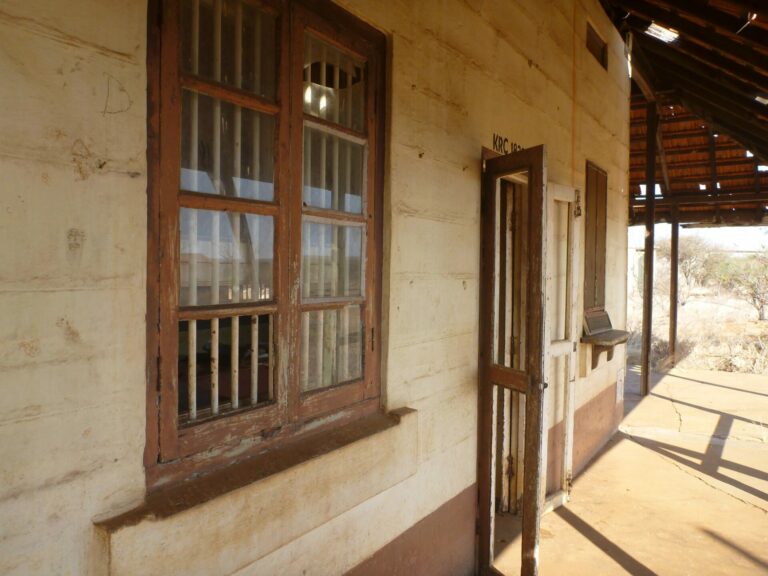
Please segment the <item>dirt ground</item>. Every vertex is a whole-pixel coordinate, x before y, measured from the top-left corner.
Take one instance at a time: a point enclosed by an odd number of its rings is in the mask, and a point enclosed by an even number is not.
[[[707,369],[732,372],[753,373],[768,375],[768,321],[758,321],[756,311],[746,301],[709,289],[699,289],[687,297],[685,304],[678,308],[678,354],[675,365],[684,369]],[[669,297],[658,293],[654,295],[653,326],[653,362],[657,370],[663,370],[671,366],[668,361],[669,317]],[[628,298],[627,329],[632,333],[627,350],[629,364],[639,362],[641,349],[642,299],[640,294],[636,293]]]

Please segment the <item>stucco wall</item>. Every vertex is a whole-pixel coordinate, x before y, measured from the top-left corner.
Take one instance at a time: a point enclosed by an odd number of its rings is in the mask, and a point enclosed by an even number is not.
[[[146,141],[145,4],[140,2],[89,0],[65,2],[7,0],[0,7],[0,182],[2,242],[0,246],[0,465],[0,574],[82,574],[88,558],[93,516],[140,499],[143,492],[144,403],[145,399]]]
[[[417,410],[407,426],[378,438],[393,453],[414,447],[412,468],[374,494],[353,486],[348,506],[332,508],[339,483],[310,484],[301,495],[304,506],[282,509],[281,499],[264,500],[262,515],[272,519],[270,547],[246,546],[252,534],[220,531],[236,516],[241,491],[215,501],[217,523],[206,522],[205,507],[185,513],[189,517],[154,523],[147,534],[194,543],[214,538],[221,555],[238,548],[238,574],[339,573],[354,566],[476,481],[476,452],[480,147],[491,146],[494,131],[524,146],[548,146],[548,180],[582,189],[587,158],[609,173],[607,305],[617,325],[623,324],[626,257],[626,176],[628,160],[628,81],[621,41],[595,0],[474,0],[410,1],[346,0],[339,3],[389,35],[391,50],[385,205],[385,346],[384,392],[388,409],[408,406]],[[146,4],[131,0],[6,0],[0,8],[0,134],[0,227],[4,232],[0,261],[0,493],[0,574],[76,574],[103,570],[105,561],[92,522],[140,502],[144,488],[142,457],[145,439],[146,111]],[[613,383],[624,356],[620,351],[612,363],[579,380],[576,405],[583,405]],[[584,47],[587,18],[609,43],[609,70],[604,71]],[[290,473],[269,480],[276,491],[291,491]],[[350,463],[369,449],[363,442],[344,449]],[[112,566],[116,573],[137,573],[130,559]],[[159,561],[165,572],[186,569],[182,554],[172,566]],[[144,556],[139,573],[154,573],[155,559]],[[198,527],[205,533],[173,530],[174,522]],[[343,466],[338,455],[329,455],[326,467]],[[303,523],[307,515],[321,519],[313,525]],[[225,562],[223,574],[236,569]]]

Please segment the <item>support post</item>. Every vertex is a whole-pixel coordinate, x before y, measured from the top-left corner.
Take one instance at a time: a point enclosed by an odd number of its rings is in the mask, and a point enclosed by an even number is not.
[[[648,102],[646,109],[646,122],[647,126],[646,143],[646,182],[645,239],[644,272],[643,319],[642,336],[641,377],[641,395],[647,397],[650,387],[652,316],[653,274],[655,212],[655,192],[656,176],[655,172],[656,146],[656,134],[658,127],[658,116],[655,102]]]
[[[720,212],[719,193],[717,171],[716,148],[716,142],[715,133],[713,129],[711,120],[708,122],[709,126],[709,133],[708,137],[709,145],[710,175],[710,189],[715,201],[715,221],[720,222]]]
[[[679,273],[679,211],[678,207],[674,207],[672,213],[670,263],[670,274],[669,343],[669,361],[671,366],[676,365],[677,324],[678,314],[678,303],[679,289],[678,285]]]

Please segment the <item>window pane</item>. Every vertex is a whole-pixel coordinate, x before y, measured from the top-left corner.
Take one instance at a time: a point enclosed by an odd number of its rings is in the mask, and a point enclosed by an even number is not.
[[[347,55],[326,43],[306,34],[305,39],[303,86],[304,111],[314,116],[331,121],[360,132],[365,132],[365,108],[366,64]]]
[[[179,298],[181,306],[196,306],[265,300],[272,299],[274,234],[272,217],[259,215],[201,210],[182,208],[180,216],[180,293]]]
[[[361,378],[363,371],[363,349],[362,342],[363,328],[360,306],[352,305],[340,309],[306,312],[302,316],[301,388],[305,392],[332,386]]]
[[[320,208],[336,210],[359,214],[363,211],[365,146],[325,132],[305,126],[304,131],[304,152],[303,197],[305,205]]]
[[[232,410],[269,402],[274,399],[272,345],[272,315],[248,315],[204,320],[188,320],[179,322],[179,397],[178,408],[182,423],[191,422]]]
[[[302,298],[342,297],[359,296],[363,294],[363,264],[362,260],[363,248],[363,229],[359,226],[350,226],[322,223],[305,220],[302,229]]]
[[[274,200],[274,156],[275,122],[273,117],[266,115],[200,94],[185,90],[183,94],[182,111],[182,138],[180,188],[187,191],[230,196],[269,201]]]
[[[276,92],[276,34],[275,17],[262,12],[246,3],[233,0],[187,0],[182,3],[182,63],[184,72],[252,92],[270,101],[274,101]]]

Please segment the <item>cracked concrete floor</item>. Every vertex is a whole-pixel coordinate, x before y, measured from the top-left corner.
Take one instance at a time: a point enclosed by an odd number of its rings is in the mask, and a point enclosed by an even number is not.
[[[650,397],[640,400],[638,371],[629,368],[625,396],[626,416],[617,434],[575,482],[571,502],[542,518],[541,574],[545,576],[576,575],[602,576],[623,574],[658,575],[745,575],[768,574],[768,378],[761,376],[677,369],[656,378]],[[495,566],[506,575],[519,574],[519,538],[514,538],[514,524],[504,517],[497,522],[497,537],[512,542],[498,552]]]

